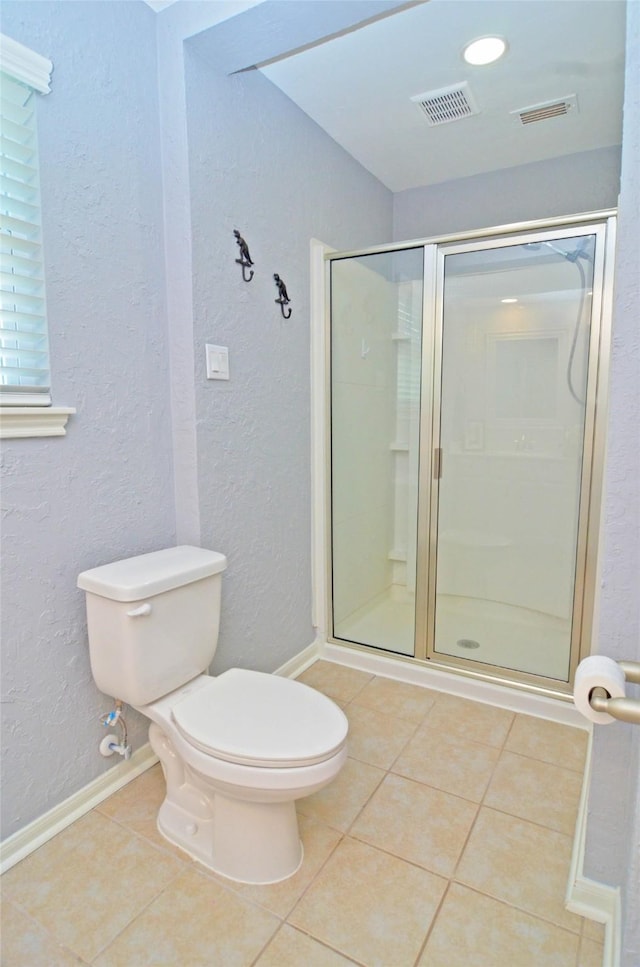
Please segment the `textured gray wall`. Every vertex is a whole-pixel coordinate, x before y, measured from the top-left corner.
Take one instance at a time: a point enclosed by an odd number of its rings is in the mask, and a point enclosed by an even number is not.
[[[213,671],[237,665],[272,671],[314,640],[311,618],[310,389],[310,239],[314,237],[342,250],[389,240],[392,227],[392,195],[257,71],[227,78],[194,54],[187,58],[187,92],[192,212],[194,339],[200,512],[202,543],[228,554],[229,567],[224,580],[221,634]],[[204,348],[206,342],[229,346],[231,375],[229,383],[205,380]],[[238,227],[248,242],[256,274],[250,285],[242,282],[233,232]],[[274,271],[284,279],[291,299],[292,317],[285,322],[275,301]],[[234,22],[230,21],[224,27],[226,38]]]
[[[516,223],[525,221],[614,208],[617,204],[620,168],[620,147],[611,147],[529,164],[436,185],[404,191],[394,195],[394,239],[398,241]]]
[[[65,438],[3,441],[2,610],[2,747],[3,837],[26,825],[114,764],[96,752],[103,731],[96,717],[106,702],[92,682],[87,649],[83,594],[75,588],[77,573],[84,568],[172,543],[175,534],[168,404],[168,367],[163,284],[161,201],[154,13],[142,3],[6,3],[2,4],[2,31],[54,61],[52,93],[38,100],[38,116],[45,253],[54,402],[77,407]],[[146,740],[146,725],[132,714],[129,722],[135,746]]]
[[[628,4],[627,55],[621,183],[611,364],[608,439],[603,516],[603,545],[601,549],[601,587],[597,650],[614,658],[640,661],[640,247],[640,3]],[[640,962],[640,728],[621,723],[595,728],[585,871],[595,880],[621,887],[624,906],[623,967],[636,967]],[[628,693],[640,698],[640,686],[628,686]]]
[[[231,458],[210,451],[206,425],[195,435],[196,417],[175,429],[194,399],[193,328],[189,313],[167,326],[166,298],[175,294],[175,244],[184,251],[182,290],[191,289],[190,229],[171,207],[177,165],[171,153],[185,148],[186,116],[182,39],[220,19],[222,5],[185,4],[178,17],[185,16],[184,33],[162,34],[159,82],[156,35],[163,33],[154,14],[143,3],[4,2],[2,31],[54,61],[53,92],[39,103],[39,124],[54,401],[78,407],[65,439],[7,441],[3,447],[3,839],[54,806],[114,764],[96,754],[102,732],[97,717],[105,702],[90,678],[83,595],[74,587],[79,570],[176,542],[176,506],[180,509],[181,539],[200,540],[200,496],[206,520],[201,542],[224,548],[241,566],[231,575],[224,605],[231,629],[221,663],[273,668],[311,641],[309,574],[309,475],[308,244],[312,233],[340,245],[375,243],[391,234],[391,196],[342,153],[299,112],[290,118],[285,154],[272,147],[274,129],[265,122],[263,148],[265,183],[234,182],[223,237],[217,208],[227,195],[227,164],[242,126],[230,129],[230,155],[214,149],[211,177],[218,185],[217,199],[211,196],[205,171],[193,195],[193,212],[213,206],[213,235],[203,238],[194,286],[198,323],[194,347],[200,354],[212,306],[227,318],[213,278],[222,279],[238,295],[233,235],[238,203],[263,190],[271,208],[258,218],[264,238],[280,237],[280,252],[296,245],[288,282],[296,294],[295,329],[275,328],[277,339],[265,346],[270,374],[261,393],[254,392],[263,318],[273,319],[275,288],[263,286],[242,339],[232,347],[233,384],[222,435]],[[222,419],[198,358],[199,424]],[[279,202],[279,189],[290,186],[304,211],[291,233],[288,208]],[[308,193],[310,163],[317,156],[329,165],[317,196]],[[174,327],[187,332],[191,347],[181,360],[173,357]],[[146,722],[130,712],[130,734],[135,748],[146,740]],[[348,4],[353,14],[391,7],[385,2]],[[170,113],[158,100],[170,87],[178,92]],[[239,500],[220,508],[215,485]],[[330,175],[345,181],[338,202],[330,188]],[[296,157],[296,123],[308,154]],[[217,274],[203,284],[214,248]],[[278,447],[292,453],[287,470],[274,450]],[[219,139],[219,127],[208,125],[209,149]],[[348,214],[363,191],[359,213],[352,223]],[[270,194],[273,165],[280,179],[277,193]],[[296,33],[308,31],[310,20],[298,17]],[[175,473],[178,490],[174,500],[174,450],[181,465]],[[245,27],[237,32],[239,51],[247,39]],[[182,170],[189,208],[188,170]],[[233,318],[246,325],[245,307]],[[282,392],[285,378],[294,390]]]

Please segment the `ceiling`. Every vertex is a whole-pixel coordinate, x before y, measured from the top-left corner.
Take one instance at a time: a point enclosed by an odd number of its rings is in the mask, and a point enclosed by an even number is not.
[[[147,4],[149,6],[157,13],[169,6],[177,0],[144,0]]]
[[[262,72],[346,150],[393,192],[618,144],[621,140],[624,67],[625,5],[623,0],[429,0],[261,68]],[[466,82],[480,113],[431,127],[412,96]],[[505,57],[486,67],[469,67],[462,58],[462,48],[468,41],[489,34],[498,34],[509,42]],[[573,97],[566,114],[523,125],[518,113],[523,109]]]

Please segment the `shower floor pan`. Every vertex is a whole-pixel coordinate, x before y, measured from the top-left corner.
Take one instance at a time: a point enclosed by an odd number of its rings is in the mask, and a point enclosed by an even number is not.
[[[570,621],[543,613],[496,602],[451,595],[439,595],[437,599],[436,655],[450,656],[565,681],[568,676]],[[407,656],[414,656],[414,624],[415,604],[413,594],[402,588],[393,587],[336,625],[335,638],[370,646]]]

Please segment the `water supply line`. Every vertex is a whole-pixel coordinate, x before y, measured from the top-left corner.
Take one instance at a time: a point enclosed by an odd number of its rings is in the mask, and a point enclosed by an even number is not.
[[[129,760],[132,751],[127,739],[127,729],[125,720],[123,714],[123,702],[117,698],[114,703],[114,708],[107,713],[100,713],[100,719],[105,729],[117,724],[121,731],[121,737],[119,742],[117,734],[111,732],[102,739],[99,745],[99,751],[103,756],[108,757],[116,753]]]

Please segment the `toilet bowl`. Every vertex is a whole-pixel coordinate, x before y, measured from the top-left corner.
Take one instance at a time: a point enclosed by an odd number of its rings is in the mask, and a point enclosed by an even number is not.
[[[244,669],[232,669],[215,678],[202,676],[140,711],[151,720],[150,741],[163,766],[168,789],[158,817],[158,829],[169,840],[209,868],[235,881],[265,884],[277,882],[297,872],[303,857],[294,802],[319,790],[336,778],[346,758],[347,719],[338,707],[325,696],[298,682]]]
[[[253,884],[275,883],[294,874],[303,860],[294,801],[320,790],[337,776],[346,758],[348,725],[345,715],[328,697],[297,681],[235,667],[215,677],[205,674],[217,648],[220,609],[220,583],[227,562],[223,554],[183,545],[97,567],[78,575],[78,586],[86,592],[89,647],[93,677],[100,690],[138,710],[150,720],[149,741],[160,760],[166,780],[166,796],[158,814],[158,827],[162,835],[208,868],[230,879]]]

